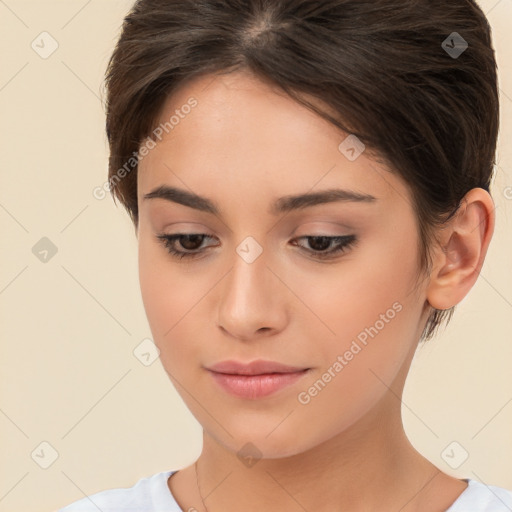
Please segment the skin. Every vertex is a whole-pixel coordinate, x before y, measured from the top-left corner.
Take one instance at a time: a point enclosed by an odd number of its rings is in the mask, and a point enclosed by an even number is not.
[[[477,280],[494,228],[494,205],[487,191],[475,188],[467,194],[460,213],[438,233],[443,245],[433,252],[433,272],[415,283],[419,266],[418,231],[409,189],[401,178],[370,158],[368,150],[351,162],[337,148],[347,135],[267,83],[246,72],[200,77],[180,88],[164,103],[159,122],[164,122],[192,96],[199,102],[139,163],[138,186],[139,223],[137,228],[140,284],[145,310],[164,368],[189,409],[203,427],[203,449],[198,461],[199,486],[209,512],[258,511],[302,512],[363,511],[445,511],[468,485],[442,472],[414,449],[404,432],[400,409],[405,380],[431,305],[444,310],[460,302]],[[300,381],[265,398],[253,400],[234,397],[218,387],[205,367],[226,359],[249,361],[261,358],[311,370]],[[276,198],[334,187],[374,195],[374,202],[332,202],[274,216],[267,211]],[[350,347],[353,340],[397,303],[402,307],[307,405],[298,402],[298,394],[308,390]],[[143,199],[146,194],[162,184],[182,188],[213,200],[221,210],[218,216],[159,198]],[[183,510],[205,510],[199,493],[192,464],[169,478],[169,488]],[[307,252],[318,248],[312,239],[301,238],[295,246],[292,241],[305,236],[336,236],[355,234],[358,242],[331,260],[319,260]],[[206,233],[211,237],[193,246],[173,245],[178,250],[204,251],[197,259],[173,259],[157,234]],[[247,236],[252,236],[264,250],[256,260],[248,264],[235,250]],[[236,454],[248,441],[257,447],[263,457],[250,467],[243,465]]]

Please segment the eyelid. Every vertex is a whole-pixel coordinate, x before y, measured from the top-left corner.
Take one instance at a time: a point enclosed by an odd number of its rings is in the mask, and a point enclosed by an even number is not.
[[[313,221],[302,223],[295,228],[292,234],[295,236],[299,232],[305,231],[305,234],[315,236],[341,236],[346,233],[352,233],[357,227],[340,221],[337,221],[316,219]],[[328,232],[332,229],[332,233]],[[326,229],[326,224],[328,225]],[[327,231],[327,233],[323,233]]]

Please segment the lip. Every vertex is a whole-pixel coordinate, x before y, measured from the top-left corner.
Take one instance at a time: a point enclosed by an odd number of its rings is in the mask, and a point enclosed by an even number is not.
[[[272,361],[259,359],[248,363],[244,363],[233,360],[228,360],[217,363],[206,368],[217,373],[236,375],[260,375],[274,373],[293,373],[300,372],[309,368],[291,366]]]
[[[216,383],[225,391],[239,398],[250,399],[256,399],[265,397],[275,393],[280,390],[293,384],[309,372],[310,368],[304,368],[294,367],[271,361],[258,360],[248,363],[242,363],[235,361],[224,361],[207,368]]]

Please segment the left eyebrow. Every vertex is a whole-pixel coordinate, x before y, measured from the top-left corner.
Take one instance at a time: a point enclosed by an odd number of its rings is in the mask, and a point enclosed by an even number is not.
[[[335,202],[372,202],[377,201],[377,198],[371,195],[348,190],[338,189],[329,189],[318,192],[284,196],[276,200],[270,207],[269,214],[276,215],[317,205]],[[205,212],[217,215],[220,211],[218,205],[213,201],[207,198],[186,190],[165,185],[161,185],[143,196],[143,200],[150,199],[159,198]]]
[[[274,215],[305,208],[321,204],[336,202],[372,202],[377,201],[377,198],[368,194],[359,193],[354,191],[341,189],[327,189],[327,190],[311,193],[285,196],[277,199],[270,209],[270,213]]]

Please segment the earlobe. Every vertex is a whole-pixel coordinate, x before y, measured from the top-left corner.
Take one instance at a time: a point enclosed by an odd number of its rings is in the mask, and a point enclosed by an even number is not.
[[[462,301],[475,283],[481,270],[494,229],[495,209],[492,199],[488,192],[480,188],[475,188],[468,192],[462,201],[458,213],[443,229],[439,247],[436,248],[433,269],[427,291],[427,300],[432,307],[441,310],[449,309]]]

